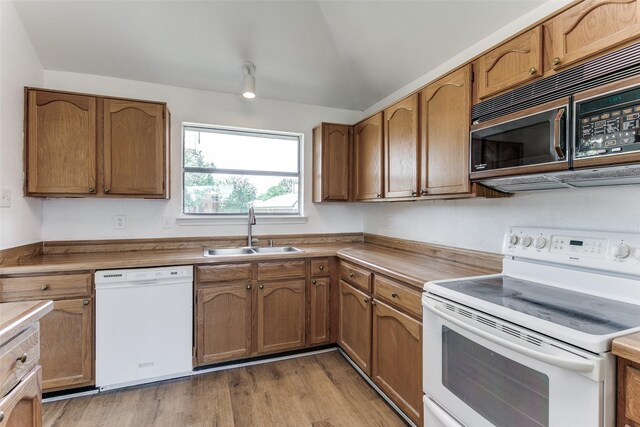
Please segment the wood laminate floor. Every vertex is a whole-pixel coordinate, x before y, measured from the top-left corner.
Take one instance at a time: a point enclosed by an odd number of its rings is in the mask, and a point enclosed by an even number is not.
[[[340,426],[406,426],[404,422],[362,378],[336,350],[326,353],[198,375],[187,378],[123,390],[52,402],[43,404],[43,426],[132,426],[136,427],[155,426],[309,426],[319,427]]]

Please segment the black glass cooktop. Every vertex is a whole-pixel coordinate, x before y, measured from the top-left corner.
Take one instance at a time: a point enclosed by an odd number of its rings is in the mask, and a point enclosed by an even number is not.
[[[482,279],[466,280],[452,282],[438,283],[439,286],[488,302],[542,319],[592,335],[607,335],[640,326],[640,306],[558,288],[505,276]]]

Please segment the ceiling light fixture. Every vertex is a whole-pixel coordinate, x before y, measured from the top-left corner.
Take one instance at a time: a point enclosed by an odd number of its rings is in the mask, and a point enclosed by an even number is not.
[[[256,66],[251,62],[248,61],[243,63],[242,67],[243,73],[243,92],[242,94],[244,98],[252,99],[256,97],[255,90],[255,74]]]

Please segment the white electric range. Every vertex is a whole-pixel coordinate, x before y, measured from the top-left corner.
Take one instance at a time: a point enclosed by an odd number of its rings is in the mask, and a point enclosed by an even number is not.
[[[572,425],[606,427],[615,425],[615,359],[610,350],[613,338],[640,331],[640,234],[599,232],[518,227],[509,227],[503,245],[504,262],[502,274],[429,282],[423,295],[423,385],[425,393],[425,426],[449,426],[562,427]]]

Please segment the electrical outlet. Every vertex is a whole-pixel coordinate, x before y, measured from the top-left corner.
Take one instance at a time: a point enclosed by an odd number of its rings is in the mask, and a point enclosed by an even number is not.
[[[7,188],[3,188],[1,189],[0,190],[0,207],[10,207],[11,205],[11,189]]]
[[[173,222],[172,217],[168,216],[163,216],[162,219],[162,228],[164,229],[168,229],[172,228],[173,224]]]
[[[125,230],[126,228],[126,215],[116,215],[115,218],[115,229],[118,230]]]

